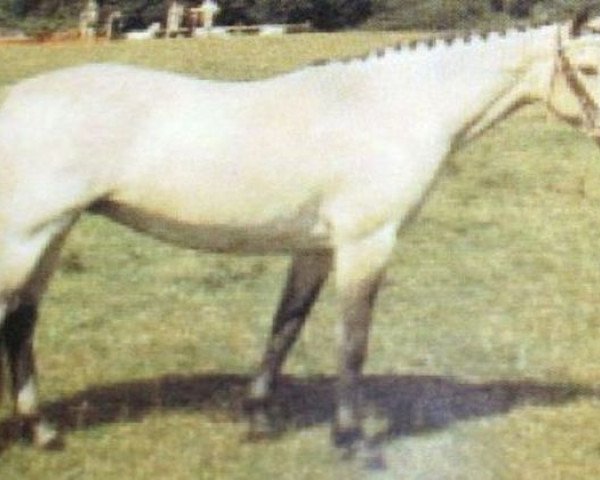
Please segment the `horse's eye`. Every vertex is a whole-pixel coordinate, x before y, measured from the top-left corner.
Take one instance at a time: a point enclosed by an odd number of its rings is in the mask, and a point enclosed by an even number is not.
[[[599,71],[597,66],[591,65],[583,65],[578,68],[581,73],[586,76],[594,76],[598,75]]]

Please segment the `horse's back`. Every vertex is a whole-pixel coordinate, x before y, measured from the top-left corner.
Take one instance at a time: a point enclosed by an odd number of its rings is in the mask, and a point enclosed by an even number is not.
[[[12,168],[12,184],[22,185],[12,200],[25,205],[27,198],[48,196],[49,200],[38,219],[64,209],[83,210],[94,204],[98,211],[132,227],[193,247],[234,250],[247,243],[249,249],[321,247],[330,243],[334,224],[348,223],[355,232],[389,220],[390,206],[367,198],[393,182],[388,163],[377,163],[370,134],[375,127],[367,119],[339,116],[342,103],[327,93],[333,90],[309,75],[291,75],[258,82],[231,82],[201,81],[190,77],[134,67],[109,65],[88,65],[45,74],[14,86],[0,110],[0,162]],[[235,238],[232,242],[221,243],[223,238]]]
[[[302,155],[296,132],[281,127],[281,116],[275,112],[276,102],[266,105],[260,94],[265,90],[258,84],[202,81],[179,75],[124,66],[93,65],[54,72],[27,80],[12,88],[0,111],[0,163],[13,174],[4,178],[4,191],[11,189],[10,203],[31,209],[35,197],[48,197],[48,201],[35,220],[66,208],[75,209],[94,204],[97,210],[137,229],[164,231],[168,222],[172,223],[168,230],[177,231],[176,225],[184,225],[197,235],[199,225],[217,231],[214,226],[225,226],[228,232],[254,230],[259,238],[270,231],[275,237],[289,239],[293,233],[302,235],[302,229],[292,225],[300,221],[312,224],[317,221],[306,214],[313,209],[323,185],[326,169],[316,169],[315,160]],[[187,232],[181,243],[189,243]]]

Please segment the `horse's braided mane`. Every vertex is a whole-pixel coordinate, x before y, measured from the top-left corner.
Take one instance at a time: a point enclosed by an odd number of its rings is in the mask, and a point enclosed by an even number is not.
[[[507,35],[509,31],[514,31],[523,32],[553,25],[558,22],[549,20],[537,22],[518,22],[497,30],[491,29],[467,30],[451,30],[432,34],[423,38],[408,40],[402,40],[388,47],[380,47],[362,54],[340,58],[318,59],[311,62],[309,66],[322,66],[337,63],[349,63],[357,60],[362,61],[375,57],[381,57],[385,56],[387,52],[392,50],[396,51],[411,50],[424,46],[429,49],[432,49],[438,45],[443,44],[450,46],[456,42],[461,41],[466,44],[475,39],[486,41],[490,35],[496,35],[502,37]]]

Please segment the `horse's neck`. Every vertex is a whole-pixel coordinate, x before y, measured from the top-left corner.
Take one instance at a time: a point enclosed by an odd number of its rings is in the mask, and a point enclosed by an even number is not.
[[[503,36],[494,34],[486,40],[477,38],[468,43],[458,39],[453,45],[439,45],[429,48],[424,46],[416,50],[391,54],[386,64],[386,56],[382,59],[378,69],[373,67],[372,85],[386,83],[391,86],[386,89],[389,105],[394,105],[396,118],[408,129],[423,129],[424,136],[440,134],[455,147],[472,138],[496,123],[520,106],[535,100],[538,93],[532,90],[528,78],[533,64],[545,60],[551,65],[556,44],[557,26],[521,32],[510,32]]]

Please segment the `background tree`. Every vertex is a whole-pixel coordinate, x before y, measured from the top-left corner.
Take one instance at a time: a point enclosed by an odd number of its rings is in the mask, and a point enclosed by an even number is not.
[[[217,0],[222,10],[216,21],[222,25],[269,23],[293,23],[309,21],[318,29],[327,30],[358,27],[372,29],[410,29],[425,30],[491,28],[504,26],[517,19],[551,19],[565,18],[566,13],[584,4],[588,0]],[[0,27],[20,25],[29,29],[36,25],[45,25],[44,28],[62,28],[67,25],[75,26],[84,0],[0,0]],[[112,1],[125,14],[125,29],[142,28],[155,21],[164,21],[165,9],[165,0],[99,0],[100,6]],[[181,0],[189,6],[197,6],[201,0]]]

